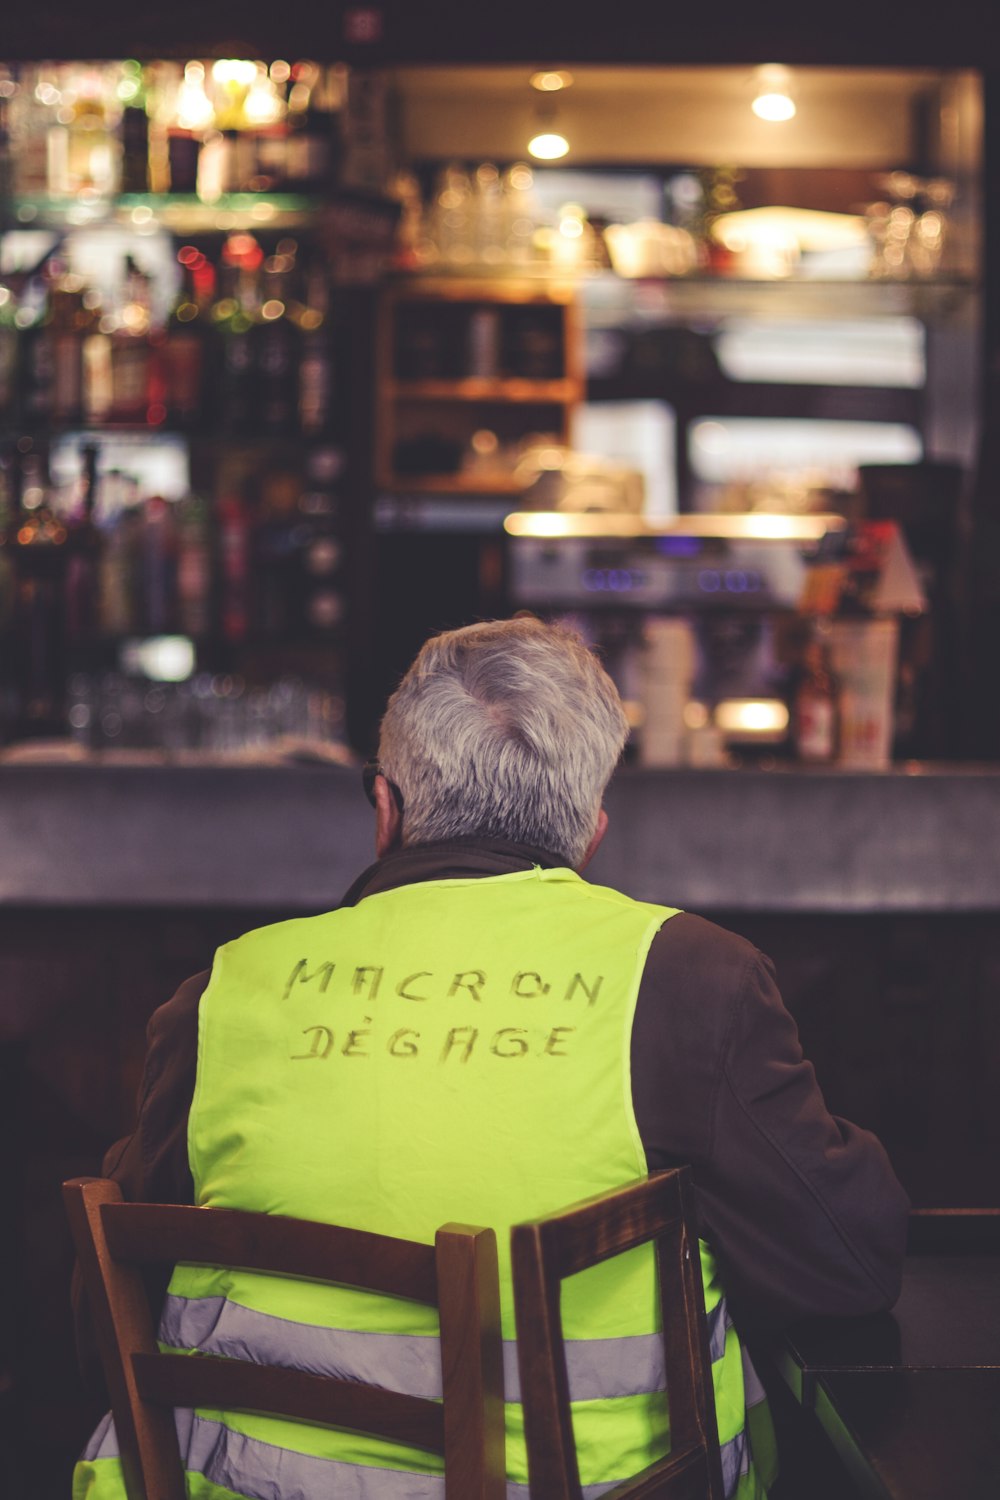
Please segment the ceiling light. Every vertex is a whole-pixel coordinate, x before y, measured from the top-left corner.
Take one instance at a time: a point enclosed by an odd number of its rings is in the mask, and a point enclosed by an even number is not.
[[[795,102],[788,96],[781,93],[766,93],[757,96],[753,101],[751,107],[756,116],[764,120],[772,122],[782,122],[793,118],[797,112]]]
[[[564,136],[556,132],[547,131],[534,136],[528,143],[527,150],[535,159],[547,161],[560,159],[569,152],[569,143]]]
[[[797,111],[791,88],[791,75],[788,69],[779,64],[769,64],[755,70],[753,82],[753,96],[751,108],[757,117],[768,122],[785,122],[793,118]]]
[[[573,79],[572,75],[567,71],[543,70],[533,74],[530,79],[530,83],[533,88],[541,92],[555,92],[571,86]]]

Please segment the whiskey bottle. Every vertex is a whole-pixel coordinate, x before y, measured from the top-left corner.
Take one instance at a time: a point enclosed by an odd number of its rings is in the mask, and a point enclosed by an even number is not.
[[[813,764],[830,764],[836,760],[839,748],[840,714],[840,686],[832,667],[829,645],[817,629],[807,646],[793,697],[792,726],[794,752],[800,761]]]

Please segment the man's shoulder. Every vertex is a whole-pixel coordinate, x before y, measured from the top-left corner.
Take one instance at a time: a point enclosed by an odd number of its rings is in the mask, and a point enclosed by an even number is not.
[[[733,997],[742,986],[749,971],[769,962],[748,939],[707,919],[689,912],[681,911],[662,925],[651,944],[643,982],[664,982],[676,993],[680,988],[692,988],[707,1002]]]

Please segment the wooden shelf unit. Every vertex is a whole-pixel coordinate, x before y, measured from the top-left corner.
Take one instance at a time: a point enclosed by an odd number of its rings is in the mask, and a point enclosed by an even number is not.
[[[377,324],[376,371],[375,471],[380,488],[389,491],[517,495],[518,487],[510,467],[480,461],[464,466],[472,435],[482,429],[495,433],[502,450],[538,432],[562,444],[569,444],[571,414],[584,392],[582,328],[575,286],[567,282],[547,283],[505,278],[415,278],[389,283],[381,297]],[[400,443],[435,443],[457,461],[401,473],[396,465]]]

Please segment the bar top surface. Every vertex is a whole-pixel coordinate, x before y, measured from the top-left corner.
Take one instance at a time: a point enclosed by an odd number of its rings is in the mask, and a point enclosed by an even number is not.
[[[610,829],[587,877],[645,899],[695,910],[849,914],[1000,911],[1000,767],[908,765],[887,772],[620,770],[607,793]],[[178,765],[0,763],[0,903],[9,907],[231,907],[319,910],[333,905],[373,856],[372,815],[354,769],[325,765],[269,766],[202,763]]]

